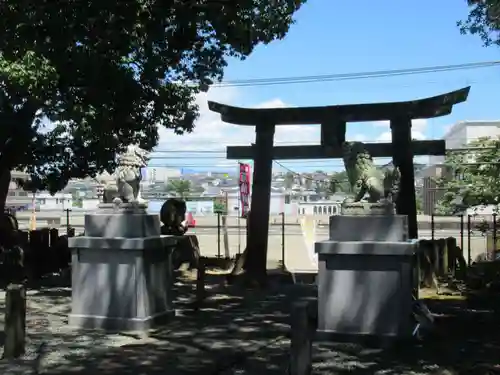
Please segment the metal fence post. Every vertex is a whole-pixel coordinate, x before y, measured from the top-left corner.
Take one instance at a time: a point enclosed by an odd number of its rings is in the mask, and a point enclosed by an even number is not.
[[[495,213],[493,213],[492,218],[493,216],[493,221],[492,236],[493,244],[492,259],[490,260],[494,260],[496,259],[497,243],[497,214]]]
[[[434,213],[432,213],[431,216],[431,239],[434,240],[435,236],[435,228]]]
[[[282,212],[281,214],[282,218],[281,225],[281,235],[282,257],[282,268],[285,269],[285,212]]]
[[[460,215],[460,246],[462,250],[464,247],[464,214]]]
[[[467,230],[468,234],[467,238],[468,252],[468,266],[470,266],[472,261],[471,256],[471,215],[468,215],[467,220]],[[463,252],[463,247],[462,250]]]
[[[217,214],[217,257],[220,258],[221,256],[221,237],[220,239],[221,231],[221,214],[219,211]]]
[[[70,211],[71,211],[68,207],[66,210],[66,225],[67,235],[69,235],[70,227]]]

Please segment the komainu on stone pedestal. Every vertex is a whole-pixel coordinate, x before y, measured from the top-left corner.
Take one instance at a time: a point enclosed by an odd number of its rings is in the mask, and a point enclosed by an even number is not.
[[[142,179],[141,169],[147,166],[147,162],[149,161],[149,152],[146,151],[132,144],[123,155],[119,156],[118,161],[118,166],[115,172],[116,176],[116,183],[119,202],[116,203],[143,203],[140,193],[140,183]]]
[[[355,193],[355,197],[353,202],[360,202],[365,196],[368,203],[378,203],[384,200],[391,202],[395,202],[399,191],[400,177],[400,172],[397,167],[391,168],[379,168],[374,164],[373,159],[366,149],[362,142],[344,142],[342,146],[343,155],[343,159],[350,185]]]

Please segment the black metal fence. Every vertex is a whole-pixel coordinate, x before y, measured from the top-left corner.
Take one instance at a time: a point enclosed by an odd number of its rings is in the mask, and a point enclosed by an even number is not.
[[[430,238],[433,239],[450,236],[456,237],[458,246],[462,249],[467,249],[467,257],[469,265],[477,259],[472,259],[472,254],[474,247],[473,240],[479,238],[484,238],[484,251],[476,251],[482,249],[476,249],[475,253],[483,253],[479,260],[494,260],[500,258],[498,215],[494,213],[490,215],[468,215],[444,216],[430,215]]]
[[[457,238],[457,244],[463,251],[469,263],[476,260],[478,254],[482,254],[483,260],[490,259],[495,259],[499,257],[500,241],[498,230],[498,223],[499,219],[496,214],[490,215],[418,216],[419,239],[434,239],[452,237]],[[229,231],[230,258],[244,251],[247,234],[247,220],[243,218],[228,217],[227,221],[220,213],[210,217],[204,216],[195,216],[196,223],[189,232],[202,236],[206,235],[210,236],[210,243],[202,241],[202,251],[206,249],[210,254],[223,259],[228,255],[226,235]],[[300,226],[301,216],[291,215],[282,212],[277,215],[271,215],[269,236],[274,254],[274,258],[278,257],[276,249],[280,247],[280,261],[284,265],[286,256],[291,251],[302,232]],[[49,226],[58,228],[71,234],[83,234],[83,212],[66,210],[58,213],[57,221],[50,225],[45,220],[37,220],[38,227]],[[317,216],[316,221],[321,232],[328,233],[328,216]],[[25,216],[23,224],[26,228],[27,221]],[[477,248],[480,241],[482,248]]]

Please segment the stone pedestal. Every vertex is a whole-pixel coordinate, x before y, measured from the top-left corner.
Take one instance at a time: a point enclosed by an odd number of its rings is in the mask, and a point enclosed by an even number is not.
[[[156,322],[165,320],[174,314],[172,302],[172,274],[171,255],[177,241],[175,236],[160,236],[160,224],[158,215],[147,214],[143,205],[123,204],[119,206],[111,204],[102,206],[99,212],[85,216],[85,236],[70,238],[68,243],[72,253],[72,307],[69,321],[69,325],[84,328],[94,328],[114,330],[146,330]]]
[[[384,201],[379,203],[357,202],[345,202],[341,204],[341,215],[371,216],[372,215],[393,215],[395,212],[395,207],[393,203]]]
[[[407,216],[403,215],[375,215],[369,216],[347,215],[336,215],[330,217],[329,226],[329,239],[337,241],[388,241],[392,242],[405,241],[408,239],[407,221]]]
[[[407,216],[388,214],[363,216],[359,215],[335,216],[330,217],[330,240],[315,243],[315,251],[318,255],[318,335],[324,338],[344,336],[407,337],[412,335],[413,254],[417,249],[416,243],[407,241]]]

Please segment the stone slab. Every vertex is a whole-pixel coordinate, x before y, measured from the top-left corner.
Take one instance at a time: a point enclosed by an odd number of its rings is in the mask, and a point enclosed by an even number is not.
[[[391,242],[406,241],[408,238],[407,219],[407,215],[375,215],[369,216],[347,215],[334,215],[330,216],[329,231],[329,239],[336,241],[386,241]]]
[[[80,328],[114,330],[146,330],[156,323],[161,322],[174,315],[172,289],[173,280],[172,253],[177,240],[173,235],[143,238],[109,238],[79,237],[71,238],[69,242],[72,254],[72,306],[68,324]]]
[[[91,214],[85,215],[85,232],[86,236],[90,237],[113,238],[117,237],[132,238],[158,236],[161,234],[160,227],[160,220],[158,214],[150,214],[134,211],[108,212],[104,210],[95,212]]]
[[[410,338],[413,326],[412,311],[414,282],[413,271],[414,257],[410,256],[417,250],[417,244],[412,242],[364,243],[335,243],[325,241],[324,245],[318,245],[324,252],[319,252],[318,291],[318,331],[324,338],[327,334],[360,335],[364,336]]]

